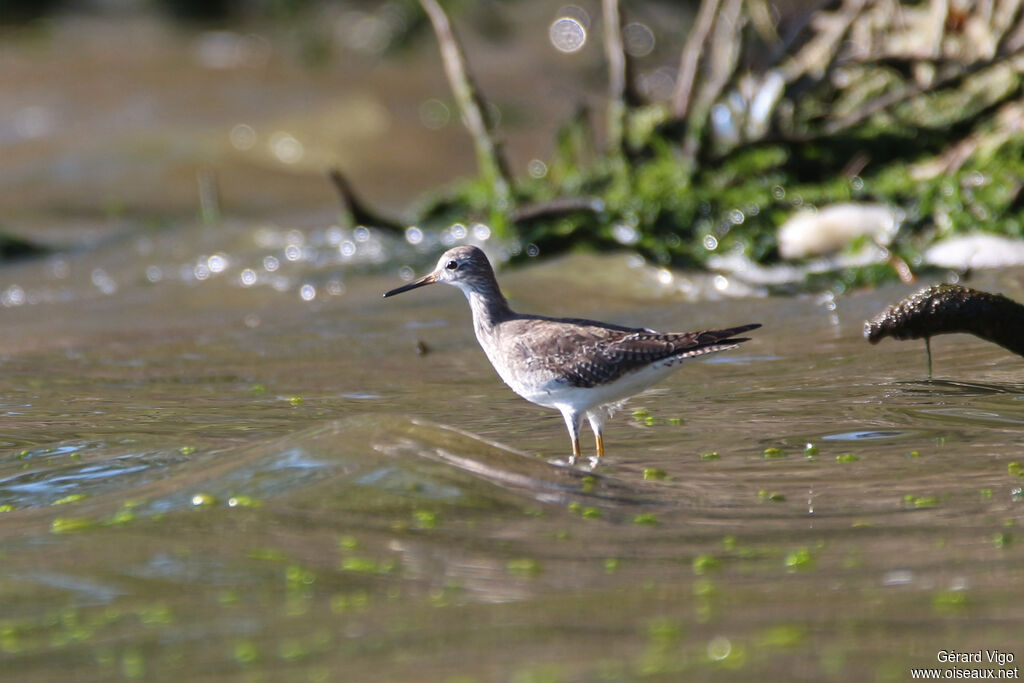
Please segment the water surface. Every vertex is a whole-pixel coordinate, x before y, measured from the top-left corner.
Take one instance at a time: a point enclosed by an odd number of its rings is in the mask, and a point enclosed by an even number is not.
[[[0,289],[22,293],[3,310],[0,444],[1,660],[14,680],[500,680],[774,679],[907,680],[910,667],[933,666],[939,649],[1019,651],[1022,622],[1021,479],[1024,364],[1000,349],[965,336],[935,339],[935,378],[927,379],[923,345],[911,342],[868,345],[859,333],[864,319],[909,291],[901,286],[840,297],[833,310],[814,297],[688,301],[652,286],[626,256],[577,257],[500,273],[509,297],[523,310],[671,329],[764,323],[747,345],[697,362],[633,400],[608,424],[606,460],[594,472],[552,464],[565,458],[569,442],[559,414],[524,402],[502,386],[472,337],[468,307],[458,290],[438,286],[382,301],[403,260],[422,269],[427,257],[373,234],[361,241],[345,230],[262,232],[240,223],[218,229],[188,228],[6,269]],[[994,272],[977,284],[1021,297],[1019,275]],[[635,272],[618,287],[592,279],[592,272]],[[302,256],[289,262],[289,246],[301,245]],[[389,257],[373,267],[375,249]]]

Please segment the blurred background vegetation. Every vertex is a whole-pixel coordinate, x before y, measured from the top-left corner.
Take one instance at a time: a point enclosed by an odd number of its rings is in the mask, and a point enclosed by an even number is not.
[[[182,32],[197,34],[196,55],[208,69],[265,69],[283,48],[287,58],[341,92],[351,91],[348,73],[370,74],[363,85],[395,97],[430,69],[434,94],[415,103],[419,137],[402,137],[396,149],[381,143],[376,151],[400,158],[423,155],[416,183],[396,182],[393,172],[366,167],[367,153],[312,155],[312,150],[338,148],[399,109],[388,97],[358,111],[323,111],[334,120],[306,132],[303,163],[284,161],[319,176],[332,167],[350,221],[400,233],[408,223],[435,230],[479,221],[510,243],[512,256],[559,254],[570,249],[629,249],[662,266],[740,270],[766,281],[842,289],[897,277],[907,280],[934,265],[927,251],[944,240],[978,231],[1016,239],[1024,234],[1024,105],[1020,102],[1024,27],[1020,2],[854,0],[780,3],[751,0],[705,0],[701,3],[595,1],[557,7],[539,2],[315,2],[311,0],[129,2],[5,2],[1,13],[9,36],[41,35],[59,16],[158,16],[175,23]],[[850,209],[810,226],[779,233],[781,226],[837,204]],[[284,115],[309,109],[301,99],[274,102]],[[227,172],[216,158],[209,164],[222,180],[216,190],[224,195]],[[783,274],[760,272],[786,262],[804,264]],[[831,230],[837,235],[802,243],[801,234]],[[430,136],[447,128],[449,141],[431,146]],[[530,82],[545,70],[558,73],[551,82]],[[459,119],[467,123],[473,148],[458,129]],[[296,202],[313,202],[306,190],[295,193]],[[125,211],[112,199],[109,212]]]

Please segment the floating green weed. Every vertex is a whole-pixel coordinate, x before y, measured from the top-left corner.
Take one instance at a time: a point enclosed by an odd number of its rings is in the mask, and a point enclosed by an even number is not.
[[[590,475],[586,475],[581,480],[581,488],[583,493],[589,493],[593,491],[596,484],[596,478]]]
[[[60,505],[72,503],[76,503],[88,497],[84,494],[79,493],[75,494],[71,494],[54,501],[50,504],[55,506]]]
[[[179,448],[179,452],[183,455],[187,456],[192,454],[196,452],[196,446],[187,445]]]
[[[784,502],[786,499],[785,495],[781,494],[777,492],[771,492],[767,490],[763,489],[758,492],[759,498],[766,501],[775,502]]]
[[[521,558],[510,560],[506,564],[506,570],[510,573],[522,576],[533,576],[541,573],[541,565],[537,560],[530,558]]]
[[[251,641],[244,640],[236,641],[232,646],[232,659],[243,666],[252,664],[256,662],[258,658],[258,647]]]
[[[293,638],[288,638],[279,643],[278,649],[278,653],[281,659],[288,661],[293,661],[305,658],[311,654],[310,649],[303,644],[300,640]]]
[[[125,504],[109,519],[104,523],[108,525],[118,525],[130,523],[135,520],[135,516],[132,510],[132,506]]]
[[[424,510],[416,510],[413,514],[417,527],[421,529],[434,529],[437,524],[437,516],[435,512]]]
[[[300,396],[293,396],[286,398],[290,405],[297,407],[303,405],[304,399]]]
[[[720,455],[717,451],[708,451],[710,452],[701,453],[699,457],[703,460],[712,460],[719,459]]]
[[[961,613],[967,606],[967,596],[965,591],[959,590],[948,590],[936,593],[932,598],[932,606],[934,611],[938,613],[947,615]]]
[[[216,498],[210,494],[203,492],[193,494],[191,501],[192,505],[197,507],[214,505],[218,502]]]
[[[805,456],[810,459],[816,457],[819,453],[819,448],[814,444],[810,442],[805,444],[803,451]]]
[[[359,542],[357,538],[351,535],[344,535],[339,538],[339,545],[343,548],[349,550],[355,549],[359,547]]]
[[[64,517],[57,517],[51,524],[51,533],[70,533],[84,530],[97,526],[94,521],[82,518]]]
[[[647,626],[647,646],[645,651],[641,656],[639,664],[641,673],[647,676],[667,672],[677,667],[682,636],[682,628],[674,622],[663,618],[658,618],[650,622]]]
[[[169,606],[163,603],[156,603],[151,605],[147,605],[138,610],[138,615],[141,622],[147,625],[167,625],[175,623],[173,613]]]
[[[937,506],[940,502],[938,497],[930,496],[915,496],[912,494],[908,494],[904,497],[904,501],[916,508],[928,508]]]
[[[791,551],[786,555],[784,563],[787,570],[792,572],[811,569],[814,565],[814,556],[809,548],[804,547]]]
[[[635,516],[633,520],[633,524],[644,525],[649,525],[651,526],[660,524],[660,521],[655,514],[648,513],[642,513]]]
[[[695,574],[702,575],[715,571],[721,568],[722,562],[718,557],[710,554],[702,554],[695,557],[692,562],[692,568]]]
[[[344,571],[372,574],[386,574],[392,572],[395,567],[394,562],[389,560],[379,561],[371,558],[354,556],[343,558],[340,567]]]
[[[768,447],[763,452],[763,457],[768,459],[772,459],[785,457],[786,453],[780,448],[776,447]]]
[[[273,548],[253,548],[247,552],[247,556],[251,559],[263,560],[279,562],[287,560],[287,556],[281,551]]]
[[[757,635],[756,641],[759,648],[776,649],[788,649],[797,647],[805,643],[808,633],[806,626],[795,624],[781,624],[767,628]]]
[[[121,672],[123,677],[132,679],[141,678],[145,675],[145,664],[143,656],[141,652],[135,649],[131,649],[122,653],[121,662]]]
[[[233,508],[237,507],[242,508],[253,508],[262,506],[262,502],[247,495],[239,495],[230,497],[227,501],[227,505]]]
[[[315,574],[312,570],[305,568],[300,565],[290,565],[285,568],[285,580],[290,586],[307,585],[314,583],[316,578]]]
[[[605,572],[609,574],[613,574],[617,572],[619,567],[619,560],[616,558],[607,558],[604,562],[604,568]]]
[[[0,505],[0,512],[9,512],[14,510],[14,509],[13,505],[7,504],[2,504],[4,505]]]
[[[1008,474],[1012,476],[1020,476],[1024,475],[1024,465],[1023,467],[1019,461],[1013,461],[1007,464]]]
[[[329,601],[329,605],[332,612],[337,613],[341,613],[349,611],[358,611],[365,610],[369,604],[369,595],[364,592],[359,592],[350,594],[338,594],[332,595]]]
[[[587,519],[597,519],[601,517],[601,512],[599,508],[588,506],[584,506],[577,501],[573,501],[568,505],[569,510]]]
[[[241,603],[241,598],[237,590],[231,589],[225,589],[220,591],[219,591],[216,597],[217,602],[222,605],[233,605]]]
[[[1012,535],[1008,532],[998,532],[993,535],[992,540],[995,547],[1001,549],[1007,548],[1011,545],[1013,540]]]
[[[664,480],[668,474],[664,471],[659,469],[653,468],[645,468],[643,471],[643,476],[644,480]]]
[[[853,453],[844,453],[836,456],[836,461],[843,463],[850,463],[859,461],[860,457]]]

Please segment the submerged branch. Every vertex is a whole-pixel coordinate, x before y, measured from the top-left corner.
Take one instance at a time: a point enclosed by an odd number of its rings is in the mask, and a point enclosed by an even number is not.
[[[398,234],[403,234],[405,226],[394,220],[383,216],[370,209],[366,205],[357,195],[349,182],[339,169],[333,168],[328,170],[328,177],[337,191],[342,208],[350,215],[354,224],[373,227]]]
[[[926,338],[946,333],[968,333],[1001,346],[1024,357],[1024,306],[1004,296],[953,285],[937,285],[925,289],[899,302],[865,323],[864,333],[867,340],[873,344],[888,336],[898,340]]]

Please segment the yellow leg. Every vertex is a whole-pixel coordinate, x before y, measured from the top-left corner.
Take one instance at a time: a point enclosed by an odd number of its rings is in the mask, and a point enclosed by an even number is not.
[[[604,456],[604,449],[603,438],[600,433],[595,433],[597,457],[599,458]]]
[[[572,447],[573,453],[572,458],[572,462],[575,462],[581,458],[581,450],[579,440],[576,436],[573,436],[572,441]]]

